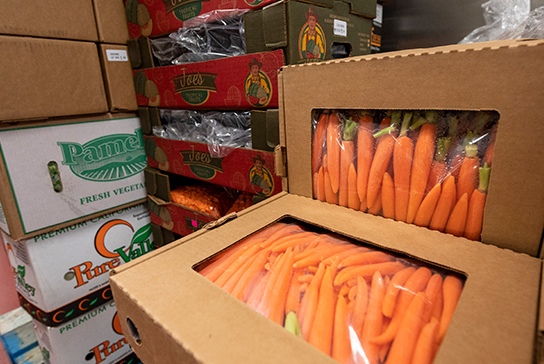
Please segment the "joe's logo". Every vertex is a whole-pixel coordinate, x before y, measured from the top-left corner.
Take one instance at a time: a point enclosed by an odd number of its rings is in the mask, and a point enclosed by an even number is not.
[[[199,15],[202,8],[202,1],[210,1],[208,0],[162,0],[165,6],[166,14],[173,12],[174,16],[181,21],[185,21]]]
[[[216,175],[217,172],[223,172],[222,164],[223,158],[219,158],[213,157],[208,153],[194,150],[194,146],[191,146],[192,150],[180,151],[181,156],[183,157],[183,165],[186,166],[187,165],[196,176],[202,179],[207,180],[213,179]]]
[[[147,165],[145,152],[141,130],[137,129],[134,134],[116,134],[104,136],[90,141],[82,145],[78,143],[70,142],[58,142],[57,145],[61,148],[63,159],[62,164],[69,166],[73,173],[84,179],[93,181],[102,182],[115,181],[130,177],[142,171]]]
[[[125,220],[117,219],[106,223],[100,228],[95,237],[95,250],[103,257],[111,260],[93,267],[93,263],[90,261],[84,262],[69,269],[75,274],[77,285],[73,288],[77,288],[88,283],[91,280],[101,275],[118,266],[123,262],[128,262],[155,249],[155,245],[151,240],[151,225],[146,225],[135,232],[129,245],[110,250],[106,245],[106,235],[114,227],[126,226],[134,231],[133,226]]]
[[[179,93],[185,102],[192,105],[199,105],[203,104],[208,100],[210,92],[217,92],[215,81],[217,74],[209,73],[185,73],[185,69],[183,69],[181,75],[172,78],[172,82],[174,83],[175,93]]]

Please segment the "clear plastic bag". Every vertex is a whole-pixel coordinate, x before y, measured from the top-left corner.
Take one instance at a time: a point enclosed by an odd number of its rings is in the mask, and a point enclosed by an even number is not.
[[[491,169],[499,114],[493,111],[379,110],[322,110],[314,115],[313,125],[312,164],[314,198],[334,204],[460,236],[479,241],[482,229],[484,209]]]
[[[153,128],[153,135],[166,139],[189,141],[208,144],[209,151],[212,156],[221,158],[226,156],[231,152],[232,148],[244,148],[251,149],[252,145],[251,139],[250,118],[250,112],[200,112],[188,110],[180,110],[160,109],[160,115],[163,126]]]
[[[255,310],[311,344],[340,363],[431,363],[446,333],[464,286],[463,276],[361,243],[330,232],[319,232],[312,227],[286,221],[274,224],[241,241],[195,268],[198,272]]]
[[[516,39],[525,38],[540,39],[544,38],[544,6],[542,6],[533,10],[525,20],[519,25],[513,29],[505,32],[500,35],[498,39]]]
[[[171,33],[168,37],[163,37],[155,39],[151,39],[151,46],[153,54],[159,61],[160,66],[176,64],[175,65],[187,63],[204,61],[245,54],[245,46],[243,20],[241,14],[238,13],[230,17],[226,17],[188,27],[181,28],[176,32]]]
[[[459,44],[470,43],[512,38],[505,38],[505,34],[507,34],[513,30],[529,17],[530,7],[530,0],[490,0],[481,5],[484,9],[484,17],[486,25],[476,29],[460,41]]]

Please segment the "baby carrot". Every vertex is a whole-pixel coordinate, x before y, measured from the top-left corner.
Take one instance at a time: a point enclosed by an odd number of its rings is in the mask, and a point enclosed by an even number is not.
[[[324,176],[324,172],[323,167],[319,167],[319,169],[317,175],[317,183],[316,187],[317,189],[316,198],[320,201],[325,201],[325,193]]]
[[[231,294],[237,298],[245,301],[245,296],[248,288],[251,282],[255,277],[259,271],[263,270],[268,256],[268,252],[263,250],[258,254],[256,259],[240,278],[233,289]]]
[[[374,215],[378,215],[382,208],[381,189],[382,188],[380,188],[377,195],[373,205],[369,207],[367,212]]]
[[[337,299],[334,320],[334,324],[332,344],[332,357],[340,363],[348,363],[351,355],[351,347],[349,338],[348,323],[348,306],[344,297],[345,296],[339,295]]]
[[[359,210],[360,206],[360,201],[358,196],[357,187],[357,173],[352,162],[349,167],[348,178],[348,207],[355,210]]]
[[[319,291],[319,297],[314,320],[308,341],[308,342],[327,355],[331,355],[331,348],[334,320],[335,306],[336,304],[333,283],[333,278],[331,274],[331,268],[329,265],[326,269]]]
[[[441,183],[438,183],[425,197],[422,202],[418,210],[413,223],[416,225],[423,227],[428,227],[431,221],[433,215],[441,193]]]
[[[322,261],[324,264],[329,265],[333,263],[334,262],[338,264],[344,259],[357,253],[362,253],[371,251],[367,248],[361,247],[355,247],[355,246],[347,250],[333,255],[327,258]]]
[[[339,188],[338,192],[339,196],[339,205],[344,207],[348,206],[348,188],[349,184],[348,182],[350,165],[354,162],[355,148],[354,140],[356,139],[357,133],[357,123],[350,118],[344,122],[344,129],[340,148],[340,165]]]
[[[445,137],[437,139],[437,144],[435,156],[431,166],[429,177],[427,182],[426,193],[427,193],[438,183],[442,183],[447,176],[447,165],[446,160],[447,152],[450,147],[451,141],[451,137]]]
[[[337,286],[341,285],[349,280],[358,276],[367,277],[371,277],[373,273],[377,271],[384,275],[391,275],[405,268],[404,264],[400,262],[384,262],[386,263],[381,263],[348,267],[340,271],[337,275],[335,279],[334,284]]]
[[[265,248],[269,246],[278,240],[287,236],[289,236],[295,233],[302,231],[302,228],[299,226],[294,224],[290,224],[284,226],[276,231],[263,242],[261,244],[261,248]]]
[[[487,163],[489,167],[491,167],[494,154],[495,144],[497,132],[497,123],[493,128],[489,142],[482,162],[483,164]]]
[[[468,209],[464,235],[467,239],[476,240],[480,240],[483,226],[483,217],[490,175],[490,169],[485,162],[484,167],[479,168],[479,188],[475,191],[473,193],[470,199]]]
[[[367,191],[368,177],[374,153],[374,138],[372,137],[373,125],[373,121],[372,114],[363,111],[360,116],[357,144],[357,190],[360,203],[365,199]]]
[[[436,126],[435,124],[437,115],[436,112],[428,112],[425,119],[420,119],[410,127],[415,129],[424,123],[420,130],[414,150],[413,161],[410,184],[410,193],[407,216],[406,223],[412,223],[423,198],[434,154],[436,134]]]
[[[385,297],[384,297],[382,310],[385,317],[392,317],[395,309],[395,304],[400,290],[412,274],[417,270],[413,267],[408,267],[398,272],[394,275],[386,289]]]
[[[237,283],[243,275],[245,273],[258,257],[258,254],[254,254],[246,260],[243,264],[225,283],[222,287],[224,290],[232,294],[232,292]],[[217,280],[216,283],[217,285]]]
[[[433,274],[427,285],[425,290],[426,306],[427,306],[423,317],[423,322],[428,323],[432,315],[434,308],[435,304],[437,304],[438,296],[442,289],[443,280],[441,274]]]
[[[259,305],[257,307],[257,311],[266,316],[270,319],[274,319],[272,316],[276,305],[278,304],[276,296],[277,289],[277,284],[284,278],[282,273],[289,262],[290,257],[292,257],[292,249],[288,247],[288,249],[278,260],[278,264],[273,266],[271,270],[271,274],[264,291]],[[283,313],[284,306],[282,306],[282,317]],[[292,263],[290,268],[292,269]],[[279,323],[283,325],[283,322]],[[285,294],[283,298],[285,299]]]
[[[460,237],[463,236],[465,226],[467,217],[468,207],[468,198],[466,192],[458,201],[453,209],[449,218],[444,232]]]
[[[236,260],[224,270],[224,272],[215,280],[215,284],[221,287],[228,281],[233,274],[235,274],[238,269],[252,256],[260,249],[260,245],[253,245],[244,250],[244,252],[238,256]]]
[[[380,263],[389,262],[395,259],[392,255],[385,253],[381,251],[368,251],[370,252],[365,252],[351,255],[340,261],[338,268],[341,269],[348,266],[357,265],[364,265]]]
[[[439,321],[433,317],[430,322],[425,325],[421,331],[414,350],[413,358],[411,364],[432,364],[436,351],[436,343],[438,335]]]
[[[285,307],[284,314],[287,315],[291,311],[298,315],[300,301],[301,292],[300,294],[300,288],[302,284],[298,279],[302,274],[302,270],[295,270],[291,279],[285,303]]]
[[[381,193],[382,205],[382,213],[385,218],[395,219],[395,189],[393,180],[387,171],[384,175],[383,180]]]
[[[327,126],[327,158],[328,170],[330,178],[331,188],[334,193],[338,193],[339,185],[340,163],[340,157],[341,139],[339,131],[340,131],[340,122],[336,111],[330,114]]]
[[[356,288],[356,292],[355,299],[352,312],[350,316],[351,326],[360,339],[361,338],[365,316],[368,305],[368,285],[362,277],[358,276],[357,279],[357,285],[353,287]]]
[[[326,202],[333,204],[338,204],[338,195],[333,191],[331,183],[331,177],[329,174],[329,172],[325,172],[325,177],[324,175],[325,180],[324,182],[325,192],[325,196]]]
[[[382,183],[384,174],[387,170],[393,153],[395,142],[394,134],[396,134],[397,125],[400,121],[401,111],[394,111],[392,118],[392,125],[374,134],[374,138],[382,137],[382,139],[378,142],[372,163],[370,167],[366,199],[368,206],[373,206],[376,199]]]
[[[302,324],[301,327],[302,335],[305,341],[308,341],[309,336],[311,331],[318,300],[319,290],[325,271],[325,266],[322,264],[320,264],[314,278],[308,287],[305,293],[301,302],[299,319],[300,319]]]
[[[458,199],[462,197],[466,192],[468,200],[471,197],[472,193],[476,187],[476,185],[478,174],[478,170],[480,163],[478,156],[478,148],[476,144],[467,145],[465,149],[465,157],[460,168],[457,186],[457,195]]]
[[[317,123],[314,135],[312,147],[312,170],[315,174],[322,165],[323,149],[325,144],[328,118],[329,116],[327,112],[323,112],[319,117]]]
[[[416,343],[423,325],[422,318],[425,308],[425,294],[420,291],[414,298],[410,304],[400,325],[396,336],[389,351],[385,364],[398,364],[411,363]]]
[[[379,271],[375,271],[372,280],[367,311],[364,322],[361,344],[364,351],[364,355],[366,359],[358,357],[357,359],[369,364],[377,364],[379,360],[379,355],[380,345],[371,342],[370,338],[377,336],[381,331],[383,322],[382,305],[385,289],[383,278]]]
[[[442,186],[442,190],[430,223],[429,228],[433,230],[437,230],[443,232],[451,212],[455,204],[456,198],[456,191],[455,178],[450,175],[445,180]]]
[[[270,296],[270,312],[268,316],[271,320],[281,325],[283,325],[287,297],[293,273],[293,260],[294,256],[292,251],[289,251],[286,255],[285,261],[272,290]]]
[[[444,280],[443,285],[443,309],[442,316],[440,321],[439,340],[440,343],[443,340],[452,318],[456,307],[460,297],[463,286],[463,282],[456,276],[452,275],[448,275]]]
[[[315,253],[295,262],[294,265],[295,268],[300,268],[307,267],[313,265],[319,264],[323,260],[328,258],[336,254],[352,249],[352,247],[346,244],[346,245],[329,246],[323,249],[319,249],[315,251]],[[320,239],[324,239],[321,236]]]
[[[412,118],[413,113],[409,112],[404,114],[404,120],[401,129],[400,135],[395,144],[393,156],[394,180],[394,205],[395,209],[393,218],[399,221],[406,221],[409,200],[410,186],[410,179],[413,155],[413,145],[412,141],[407,135],[409,124]],[[387,209],[384,206],[384,217]]]
[[[291,235],[278,240],[272,244],[269,248],[272,252],[280,252],[285,251],[289,247],[293,248],[297,245],[307,245],[317,239],[319,239],[319,235],[311,232],[303,232]]]

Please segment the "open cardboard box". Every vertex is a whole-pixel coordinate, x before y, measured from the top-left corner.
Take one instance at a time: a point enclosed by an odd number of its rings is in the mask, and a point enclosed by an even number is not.
[[[259,314],[196,272],[192,267],[285,216],[433,265],[458,272],[466,276],[465,286],[449,329],[434,363],[476,362],[481,363],[532,363],[535,350],[535,344],[541,287],[542,260],[522,253],[538,255],[542,225],[542,168],[531,168],[535,151],[539,150],[543,127],[535,121],[542,98],[539,88],[543,78],[537,70],[542,69],[544,41],[511,41],[400,52],[315,65],[285,67],[280,75],[280,114],[285,126],[281,131],[282,146],[286,147],[288,175],[284,182],[290,193],[282,193],[237,214],[236,218],[223,225],[219,222],[111,272],[110,283],[128,341],[145,363],[182,361],[193,363],[286,362],[309,363],[334,361]],[[311,165],[311,111],[316,108],[495,109],[501,114],[487,214],[484,224],[484,241],[501,247],[460,238],[419,227],[312,200]],[[326,86],[321,93],[302,91],[314,88],[316,80]],[[137,278],[144,275],[154,283],[143,286]],[[360,88],[360,80],[365,80],[369,87]],[[513,192],[511,186],[525,186]],[[516,161],[511,155],[514,145]],[[416,83],[420,92],[413,92]]]

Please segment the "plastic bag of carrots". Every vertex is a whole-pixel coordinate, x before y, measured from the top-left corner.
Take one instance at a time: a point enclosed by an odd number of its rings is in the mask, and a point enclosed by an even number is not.
[[[419,262],[382,251],[373,247],[355,244],[350,240],[330,232],[317,232],[297,224],[276,223],[238,243],[197,267],[201,274],[254,309],[341,363],[431,363],[446,333],[464,285],[464,277],[433,268]]]
[[[474,240],[480,240],[482,231],[484,211],[496,137],[498,113],[479,111],[428,111],[394,110],[390,111],[346,110],[322,110],[317,112],[313,122],[312,163],[314,198],[331,203],[444,232]]]

